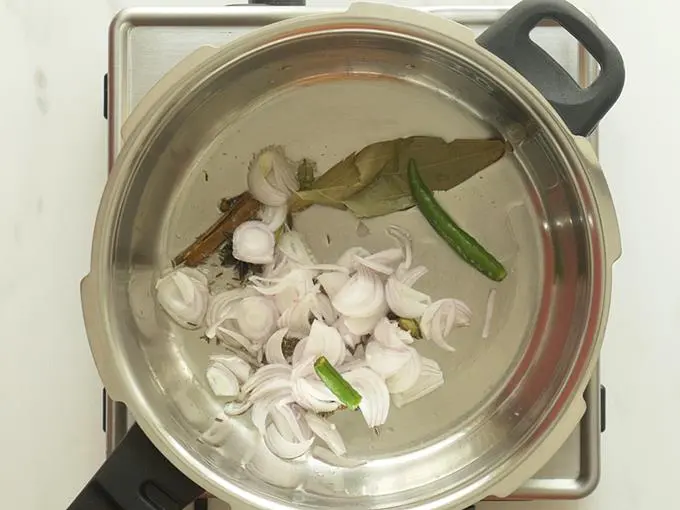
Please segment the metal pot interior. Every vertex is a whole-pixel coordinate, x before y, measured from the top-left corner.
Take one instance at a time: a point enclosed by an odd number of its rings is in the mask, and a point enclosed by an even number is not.
[[[174,442],[179,461],[204,475],[207,485],[223,496],[237,492],[295,507],[389,507],[424,501],[448,493],[452,504],[470,499],[540,441],[566,403],[561,393],[596,348],[584,332],[596,305],[591,230],[576,178],[578,162],[536,113],[527,95],[514,95],[502,83],[503,74],[486,71],[466,46],[445,48],[378,30],[354,29],[311,34],[276,44],[212,69],[211,75],[195,85],[192,94],[178,99],[160,124],[147,135],[132,134],[124,161],[112,178],[127,181],[107,233],[116,238],[108,258],[110,285],[104,293],[112,342],[128,364],[122,372],[132,390],[126,402],[137,416],[156,425]],[[504,283],[491,282],[461,261],[432,230],[416,209],[367,221],[368,234],[348,212],[316,207],[299,215],[296,225],[321,261],[332,261],[347,248],[359,244],[375,250],[392,245],[383,230],[394,222],[413,234],[415,258],[430,269],[419,288],[437,298],[456,297],[467,302],[474,314],[471,327],[457,331],[451,355],[424,341],[417,347],[423,355],[437,359],[445,373],[445,387],[402,409],[393,408],[379,436],[367,429],[359,413],[338,413],[334,418],[348,445],[348,456],[369,461],[354,469],[335,469],[312,459],[291,463],[288,487],[272,486],[253,473],[252,457],[257,437],[246,417],[215,426],[214,417],[221,407],[204,380],[208,354],[225,351],[172,324],[156,304],[153,285],[170,260],[218,217],[218,200],[246,189],[246,168],[254,152],[270,144],[282,144],[293,159],[309,157],[323,170],[371,142],[417,134],[434,135],[446,138],[503,136],[512,143],[515,151],[474,178],[438,197],[453,217],[512,269]],[[481,338],[490,289],[497,290],[489,337]],[[210,428],[209,441],[197,440]]]

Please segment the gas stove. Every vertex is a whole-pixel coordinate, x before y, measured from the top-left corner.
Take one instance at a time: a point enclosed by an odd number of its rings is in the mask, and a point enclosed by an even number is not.
[[[110,33],[109,69],[104,81],[104,116],[108,119],[109,132],[108,155],[110,168],[120,148],[124,123],[138,103],[160,78],[186,56],[202,46],[218,46],[255,28],[286,18],[321,11],[312,7],[299,7],[243,6],[235,9],[213,8],[185,8],[181,9],[153,8],[135,9],[129,12],[125,26]],[[605,392],[599,381],[598,369],[583,395],[588,408],[579,426],[572,434],[558,453],[532,478],[507,499],[514,500],[559,499],[580,499],[591,493],[598,485],[600,468],[600,435],[605,426]],[[582,85],[590,85],[597,73],[597,63],[562,27],[547,20],[531,33],[532,39],[554,57]],[[495,7],[427,7],[423,9],[464,24],[478,34],[504,14],[507,8]],[[107,455],[114,449],[134,422],[124,404],[112,401],[104,391],[104,425]],[[597,151],[597,130],[590,138]],[[204,502],[196,503],[196,510],[205,506]],[[225,503],[221,510],[230,508]]]

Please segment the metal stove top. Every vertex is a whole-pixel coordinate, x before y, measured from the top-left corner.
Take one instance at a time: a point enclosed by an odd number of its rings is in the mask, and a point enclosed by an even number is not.
[[[110,33],[109,69],[105,81],[105,113],[109,126],[109,165],[113,162],[121,144],[121,128],[133,109],[159,78],[185,57],[201,46],[209,45],[218,46],[252,29],[289,17],[322,11],[311,7],[293,7],[283,8],[245,5],[226,8],[136,8],[126,12],[127,22],[122,30]],[[599,369],[586,389],[585,396],[587,410],[578,429],[574,431],[563,447],[547,465],[508,499],[517,500],[550,499],[577,499],[589,495],[599,483],[600,461],[600,434],[604,427],[604,388],[599,385]],[[597,73],[596,62],[562,27],[547,22],[532,31],[531,37],[568,70],[576,80],[584,86],[590,84]],[[500,7],[427,7],[423,9],[464,24],[479,34],[508,9]],[[133,420],[122,403],[113,402],[104,395],[104,424],[107,440],[107,455],[111,452],[126,433]],[[597,131],[590,138],[597,151]]]

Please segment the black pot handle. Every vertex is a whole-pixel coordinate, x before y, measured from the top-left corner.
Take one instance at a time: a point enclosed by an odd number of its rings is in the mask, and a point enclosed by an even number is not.
[[[506,62],[526,78],[546,97],[574,134],[588,136],[619,97],[625,81],[625,71],[621,54],[612,42],[588,16],[565,0],[523,0],[482,33],[477,39],[478,43]],[[529,34],[545,18],[557,22],[582,44],[600,65],[601,71],[596,80],[586,88],[582,88],[561,65],[530,39]]]
[[[197,485],[171,464],[155,447],[138,426],[134,425],[91,480],[66,510],[182,510],[206,491]]]

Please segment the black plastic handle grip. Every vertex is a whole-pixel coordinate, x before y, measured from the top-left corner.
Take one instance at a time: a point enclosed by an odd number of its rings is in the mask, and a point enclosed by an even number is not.
[[[531,82],[548,100],[574,134],[588,136],[619,97],[625,81],[625,70],[621,54],[611,41],[588,16],[565,0],[523,0],[482,33],[477,39],[478,43],[506,62]],[[601,71],[596,80],[586,88],[581,87],[562,66],[530,39],[529,34],[544,19],[554,20],[565,29],[584,46],[600,65]]]
[[[68,508],[68,510],[182,510],[206,491],[197,485],[171,464],[155,447],[138,426],[134,425],[114,451]]]

